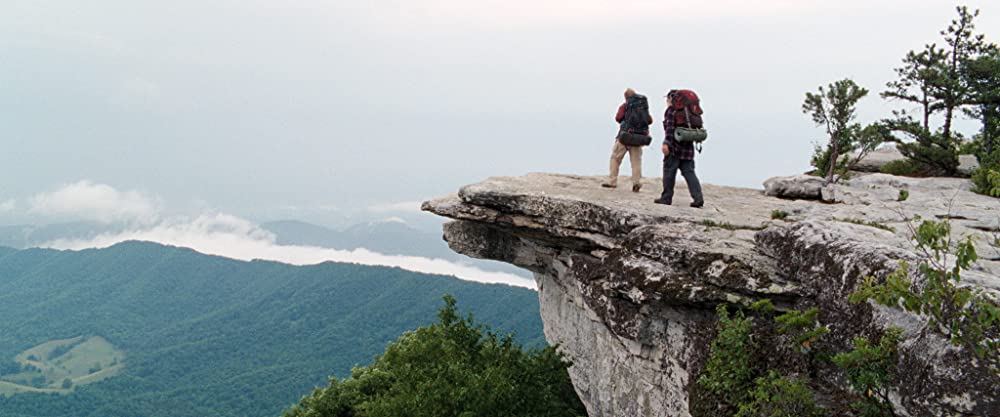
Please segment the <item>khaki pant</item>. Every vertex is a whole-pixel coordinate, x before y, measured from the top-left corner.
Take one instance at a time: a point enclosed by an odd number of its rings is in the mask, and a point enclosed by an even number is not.
[[[642,147],[638,146],[633,146],[629,147],[622,144],[616,140],[613,147],[610,162],[610,173],[608,183],[610,185],[617,185],[617,179],[621,164],[626,153],[629,154],[632,173],[632,182],[633,186],[640,185],[642,174]]]

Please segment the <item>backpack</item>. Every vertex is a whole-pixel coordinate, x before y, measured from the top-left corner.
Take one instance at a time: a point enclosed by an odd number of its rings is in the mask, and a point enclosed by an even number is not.
[[[651,137],[649,136],[648,109],[648,101],[646,97],[635,93],[626,100],[624,114],[617,137],[618,141],[627,146],[648,146],[651,142]]]
[[[674,133],[675,139],[679,142],[689,142],[698,144],[697,150],[701,153],[701,143],[707,139],[708,134],[704,128],[702,116],[703,112],[697,94],[690,90],[671,90],[668,94],[670,101],[670,105],[674,112]]]
[[[672,90],[669,94],[671,101],[671,106],[674,108],[675,126],[696,129],[704,128],[702,116],[703,111],[700,105],[700,100],[696,93],[690,90]]]
[[[649,111],[647,98],[643,95],[635,94],[627,99],[625,113],[622,122],[622,129],[628,133],[643,134],[648,134],[648,117]]]

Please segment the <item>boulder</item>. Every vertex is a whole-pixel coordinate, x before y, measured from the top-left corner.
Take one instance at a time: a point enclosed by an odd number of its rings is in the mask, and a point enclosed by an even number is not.
[[[765,195],[775,197],[786,199],[794,199],[817,200],[822,199],[822,191],[826,184],[825,179],[812,175],[802,174],[793,176],[775,177],[769,179],[764,182],[765,191]]]

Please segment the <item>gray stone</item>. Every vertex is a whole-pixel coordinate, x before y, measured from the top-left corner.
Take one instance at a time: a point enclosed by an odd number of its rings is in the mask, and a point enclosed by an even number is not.
[[[462,188],[457,194],[426,202],[422,209],[455,219],[445,226],[445,237],[452,249],[471,256],[508,262],[535,272],[547,340],[559,346],[574,362],[570,375],[591,416],[688,416],[692,386],[703,368],[714,331],[714,306],[722,302],[747,304],[767,297],[781,309],[819,306],[821,322],[833,329],[826,341],[836,350],[848,350],[854,336],[873,337],[893,325],[905,329],[905,340],[900,347],[902,383],[891,393],[899,416],[1000,415],[999,380],[965,350],[950,345],[919,317],[878,306],[849,304],[847,297],[865,276],[883,276],[903,262],[920,260],[911,243],[908,218],[950,218],[956,236],[971,236],[980,244],[981,263],[963,275],[964,283],[1000,293],[1000,252],[985,244],[1000,228],[999,200],[971,193],[969,180],[950,178],[913,179],[880,174],[857,175],[848,181],[810,191],[839,203],[774,198],[758,190],[705,185],[706,205],[703,209],[652,204],[657,192],[601,189],[602,178],[534,173],[521,177],[497,177]],[[825,392],[841,392],[846,388],[834,377],[818,379]],[[772,211],[787,212],[785,220],[772,220]],[[780,189],[803,188],[798,178]],[[901,188],[909,191],[908,201],[897,202]],[[677,196],[685,195],[684,184],[678,184]]]
[[[792,199],[819,200],[822,196],[822,191],[826,184],[825,179],[810,175],[804,174],[800,175],[781,177],[774,177],[764,181],[765,195],[779,198]]]

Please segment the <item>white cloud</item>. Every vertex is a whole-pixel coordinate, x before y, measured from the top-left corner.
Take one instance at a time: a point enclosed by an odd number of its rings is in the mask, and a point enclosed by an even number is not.
[[[189,248],[208,254],[243,260],[263,259],[297,265],[310,265],[329,261],[395,267],[422,273],[449,275],[465,280],[483,283],[499,283],[535,289],[534,281],[507,273],[483,271],[479,269],[443,260],[412,256],[385,255],[364,249],[346,251],[327,248],[275,244],[275,236],[244,219],[224,214],[201,215],[193,219],[175,219],[150,227],[120,233],[103,235],[87,240],[59,240],[47,243],[41,246],[57,249],[79,250],[89,248],[102,248],[130,240],[148,241]]]
[[[378,204],[370,206],[367,210],[374,213],[419,213],[422,202],[418,201],[405,201],[403,202],[398,202]]]
[[[106,184],[95,184],[85,180],[63,186],[55,191],[39,193],[29,199],[29,213],[61,219],[90,220],[104,223],[121,222],[137,224],[153,224],[159,216],[158,200],[136,191],[120,191]]]
[[[0,212],[9,212],[15,210],[16,206],[16,201],[12,199],[10,200],[0,200]]]

